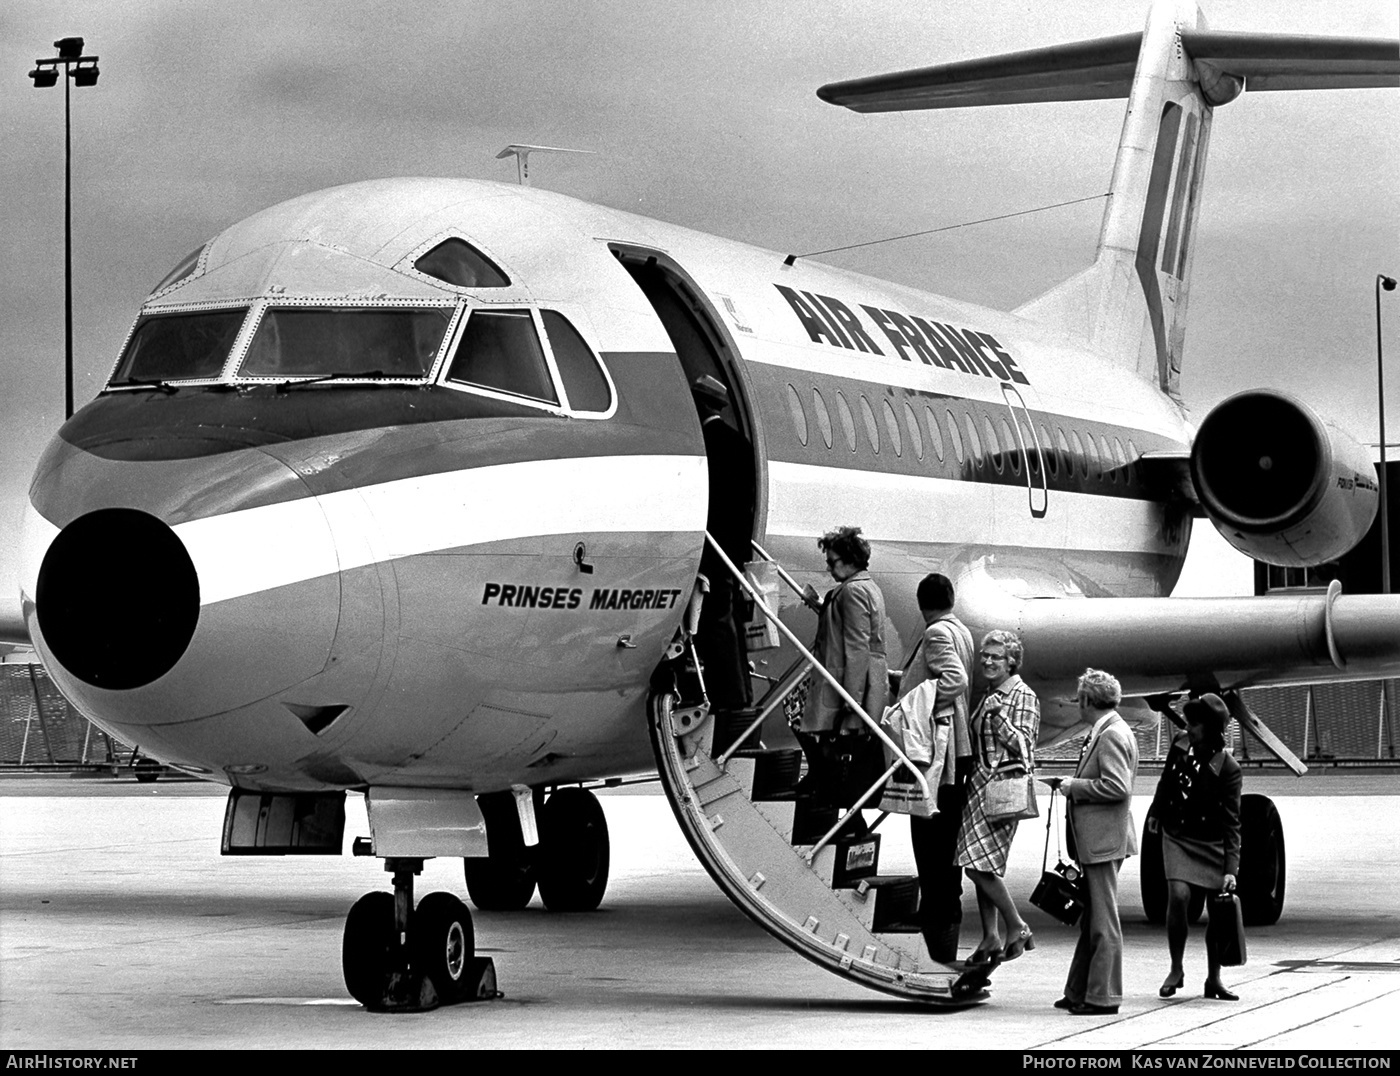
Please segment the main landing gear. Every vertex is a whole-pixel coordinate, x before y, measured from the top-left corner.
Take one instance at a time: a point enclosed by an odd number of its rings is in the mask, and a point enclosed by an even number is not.
[[[593,911],[600,905],[606,890],[610,864],[610,845],[605,816],[596,796],[584,788],[568,787],[555,790],[545,801],[537,790],[538,845],[526,847],[513,794],[508,791],[477,796],[486,822],[491,851],[490,856],[464,859],[464,870],[469,896],[479,910],[501,911],[520,910],[528,905],[537,887],[545,907],[554,912]]]
[[[470,912],[460,899],[446,892],[432,892],[413,907],[413,877],[422,871],[422,859],[385,859],[385,869],[393,874],[394,893],[370,892],[356,901],[346,920],[342,950],[343,973],[347,989],[356,1000],[372,1011],[425,1011],[446,1004],[499,997],[493,960],[475,956],[474,931]]]

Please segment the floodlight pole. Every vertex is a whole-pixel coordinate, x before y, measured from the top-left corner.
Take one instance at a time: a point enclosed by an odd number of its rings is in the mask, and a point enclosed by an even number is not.
[[[53,42],[60,54],[56,57],[36,59],[36,68],[28,74],[37,88],[46,88],[56,82],[57,70],[62,65],[64,75],[65,101],[64,279],[65,287],[64,318],[65,350],[65,420],[72,417],[74,409],[72,301],[71,178],[71,82],[76,81],[82,86],[95,85],[98,77],[98,56],[82,56],[83,38],[72,37]]]
[[[1378,417],[1380,442],[1379,505],[1381,520],[1380,538],[1382,553],[1381,593],[1388,595],[1391,591],[1387,488],[1387,450],[1386,439],[1381,307],[1380,300],[1381,290],[1392,291],[1396,288],[1396,280],[1384,274],[1377,274],[1375,288],[1377,346]]]

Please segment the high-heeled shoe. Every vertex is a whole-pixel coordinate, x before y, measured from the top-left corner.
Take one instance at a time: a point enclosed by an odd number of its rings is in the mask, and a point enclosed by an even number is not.
[[[1005,949],[1003,959],[1007,961],[1017,959],[1024,951],[1035,949],[1035,941],[1029,926],[1023,926],[1017,936],[1011,940]]]
[[[1219,983],[1213,983],[1208,980],[1204,986],[1203,996],[1208,999],[1227,1001],[1238,1001],[1238,995],[1228,990]]]
[[[1000,963],[1004,957],[1002,948],[983,949],[980,945],[969,956],[965,962],[967,967],[978,967],[984,965]]]
[[[1169,998],[1175,995],[1179,988],[1184,985],[1184,972],[1174,974],[1170,974],[1159,989],[1159,997],[1164,998]]]

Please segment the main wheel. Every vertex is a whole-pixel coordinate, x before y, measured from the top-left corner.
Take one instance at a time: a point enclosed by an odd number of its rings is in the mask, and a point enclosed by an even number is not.
[[[1140,885],[1144,911],[1149,922],[1155,925],[1165,924],[1168,897],[1162,853],[1160,832],[1150,832],[1145,821],[1140,844]]]
[[[1275,805],[1267,796],[1250,794],[1242,796],[1240,872],[1237,882],[1242,918],[1247,926],[1268,926],[1277,922],[1283,909],[1286,884],[1286,855],[1283,827]]]
[[[394,956],[398,940],[395,929],[394,898],[392,894],[380,891],[364,894],[352,907],[347,917],[343,936],[342,953],[343,976],[348,991],[354,999],[367,1007],[373,1008],[383,1004],[386,984],[394,966]]]
[[[448,1003],[462,999],[466,986],[465,979],[475,954],[474,931],[471,915],[465,904],[454,895],[444,892],[432,892],[420,901],[411,922],[412,963],[417,972],[431,979],[440,999]]]
[[[606,890],[610,860],[610,849],[605,815],[597,799],[591,792],[578,788],[565,788],[557,791],[547,800],[541,813],[541,840],[539,866],[539,890],[546,907],[553,911],[591,911],[598,907]]]
[[[490,856],[464,859],[464,876],[470,898],[478,909],[492,911],[513,911],[522,909],[529,904],[536,888],[535,849],[526,849],[513,793],[507,791],[482,795],[477,798],[486,824]]]

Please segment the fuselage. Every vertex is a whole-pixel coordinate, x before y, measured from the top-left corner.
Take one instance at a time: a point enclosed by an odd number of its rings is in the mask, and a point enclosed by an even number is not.
[[[871,569],[886,594],[894,655],[918,636],[914,586],[926,571],[989,576],[1017,597],[1165,596],[1184,560],[1190,515],[1148,489],[1137,461],[1144,453],[1185,452],[1190,429],[1172,400],[1071,337],[1016,317],[524,187],[458,180],[389,180],[332,189],[276,206],[224,231],[145,303],[107,390],[66,424],[44,454],[29,494],[22,597],[30,634],[64,693],[98,724],[164,758],[245,787],[289,790],[384,785],[491,789],[603,777],[652,767],[643,709],[651,675],[675,633],[695,584],[707,521],[730,512],[803,582],[825,578],[815,537],[839,524],[861,525],[876,550]],[[752,451],[754,503],[711,505],[706,450],[691,385],[707,373],[729,390],[725,420]],[[788,594],[783,615],[802,632],[812,617]]]

